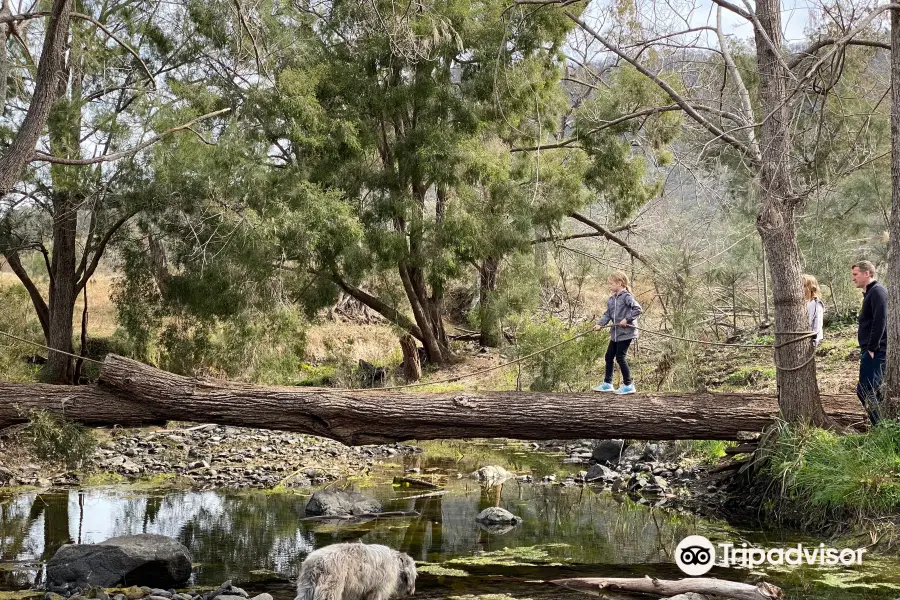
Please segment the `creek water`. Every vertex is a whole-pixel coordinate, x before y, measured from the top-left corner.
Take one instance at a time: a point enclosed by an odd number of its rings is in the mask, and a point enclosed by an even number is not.
[[[743,530],[681,512],[647,506],[591,488],[511,481],[487,489],[471,479],[457,477],[485,464],[499,464],[520,473],[531,472],[536,478],[568,468],[559,464],[559,458],[499,445],[461,453],[458,446],[433,446],[436,451],[403,459],[404,464],[382,464],[368,476],[338,483],[379,499],[387,511],[416,511],[419,516],[356,522],[319,522],[303,520],[310,489],[302,492],[146,490],[138,488],[108,487],[54,491],[24,491],[0,497],[0,590],[22,590],[41,583],[43,565],[64,542],[95,543],[113,536],[146,532],[173,536],[190,549],[195,563],[192,585],[213,587],[229,579],[253,592],[267,591],[280,600],[294,597],[289,580],[295,577],[305,556],[315,548],[342,541],[381,543],[408,553],[421,565],[417,596],[438,598],[504,594],[517,598],[575,597],[583,595],[539,581],[582,576],[683,578],[673,559],[676,544],[687,535],[700,534],[714,540],[776,548],[804,543],[815,548],[821,541],[781,532]],[[866,555],[862,567],[814,567],[713,568],[709,576],[751,582],[763,579],[784,588],[787,598],[862,599],[884,600],[900,597],[900,558]],[[482,509],[499,505],[525,520],[506,533],[491,533],[473,520]],[[441,476],[446,494],[416,498],[429,490],[391,484],[391,479],[413,467],[423,470],[420,477]]]

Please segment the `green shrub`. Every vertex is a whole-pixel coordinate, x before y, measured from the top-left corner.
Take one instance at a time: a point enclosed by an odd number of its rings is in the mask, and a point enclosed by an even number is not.
[[[67,420],[53,413],[39,410],[34,410],[27,414],[29,421],[19,437],[39,460],[55,463],[61,463],[70,469],[80,468],[92,455],[96,447],[96,441],[91,430],[79,424]]]
[[[830,519],[849,519],[858,521],[894,515],[900,510],[900,422],[885,422],[863,434],[840,435],[834,432],[811,427],[795,427],[782,422],[767,434],[763,447],[766,463],[763,471],[773,480],[772,492],[791,503],[814,520],[825,522]]]
[[[530,381],[530,389],[534,391],[546,391],[584,389],[591,383],[590,377],[595,371],[605,352],[609,336],[607,331],[602,330],[587,335],[575,341],[563,344],[521,363],[522,372],[526,374]],[[542,322],[521,321],[517,333],[517,356],[526,356],[570,338],[593,326],[589,324],[579,329],[570,326],[558,319],[552,317]]]
[[[676,449],[679,455],[689,462],[694,461],[703,464],[713,464],[726,455],[725,449],[735,445],[735,442],[728,442],[720,440],[686,440],[676,442]]]

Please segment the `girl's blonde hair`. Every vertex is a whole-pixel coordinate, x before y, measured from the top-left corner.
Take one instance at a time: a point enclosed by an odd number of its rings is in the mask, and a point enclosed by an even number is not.
[[[608,279],[617,283],[628,291],[631,292],[629,276],[623,271],[621,270],[617,270],[610,274]]]
[[[804,290],[807,300],[815,299],[819,297],[819,285],[815,277],[807,274],[802,274]]]

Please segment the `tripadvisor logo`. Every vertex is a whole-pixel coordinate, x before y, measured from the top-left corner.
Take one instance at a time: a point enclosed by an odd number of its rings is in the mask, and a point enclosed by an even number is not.
[[[685,538],[676,547],[675,562],[684,573],[691,576],[699,576],[708,573],[713,566],[753,568],[765,565],[777,566],[784,565],[798,566],[803,564],[825,566],[848,566],[861,565],[866,548],[852,549],[827,548],[823,543],[815,547],[810,547],[800,544],[787,548],[760,548],[749,546],[745,543],[738,547],[731,543],[721,542],[714,545],[705,536],[693,535]]]

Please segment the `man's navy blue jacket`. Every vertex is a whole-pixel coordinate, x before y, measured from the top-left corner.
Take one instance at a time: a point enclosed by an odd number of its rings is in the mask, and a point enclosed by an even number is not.
[[[873,352],[886,351],[887,345],[886,321],[887,315],[887,289],[877,281],[873,281],[865,288],[862,306],[859,314],[858,343],[862,350]]]

